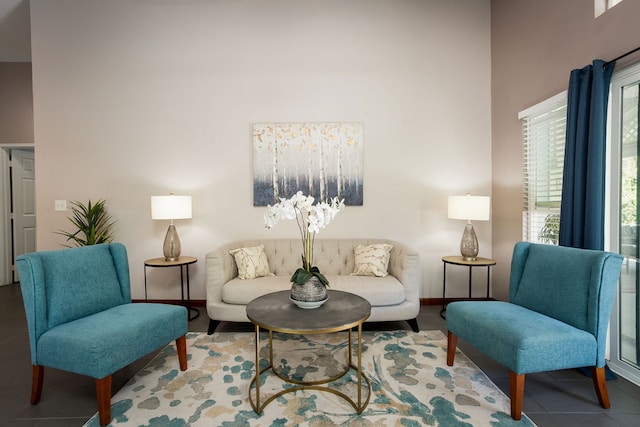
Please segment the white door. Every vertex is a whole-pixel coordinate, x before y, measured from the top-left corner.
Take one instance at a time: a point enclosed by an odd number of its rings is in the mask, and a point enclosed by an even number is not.
[[[34,152],[31,150],[24,150],[12,149],[11,154],[12,201],[13,213],[13,264],[15,267],[15,257],[25,253],[36,251],[36,220],[35,197],[35,169]],[[14,281],[19,280],[17,270],[14,268]]]

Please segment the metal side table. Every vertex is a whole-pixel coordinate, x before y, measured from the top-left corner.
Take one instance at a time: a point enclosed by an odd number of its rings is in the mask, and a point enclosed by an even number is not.
[[[252,407],[257,414],[261,413],[266,405],[284,394],[301,390],[315,390],[333,393],[347,401],[360,415],[368,404],[371,396],[371,383],[362,370],[362,324],[369,318],[371,307],[368,301],[361,297],[347,292],[332,290],[328,291],[329,300],[317,309],[301,309],[289,300],[290,290],[285,290],[264,295],[253,300],[246,307],[247,316],[255,326],[255,341],[256,373],[249,386],[249,399]],[[347,330],[347,343],[346,348],[348,360],[345,369],[334,377],[308,382],[297,380],[280,371],[273,365],[273,332],[299,335],[341,332]],[[262,401],[261,390],[261,378],[268,370],[290,385]],[[351,370],[356,371],[357,396],[349,396],[329,386],[330,383],[344,377]],[[267,366],[261,367],[260,360],[260,328],[268,331],[269,362]],[[352,328],[357,328],[356,351],[356,361],[352,357]]]
[[[164,257],[160,258],[149,259],[144,262],[144,274],[145,296],[145,301],[148,301],[147,290],[147,268],[150,267],[162,268],[173,267],[180,267],[181,292],[181,304],[186,307],[188,311],[188,316],[189,320],[195,320],[200,314],[199,309],[191,307],[189,272],[189,266],[197,262],[197,258],[188,256],[182,256],[174,261],[167,261]],[[187,292],[186,305],[184,295],[185,273],[186,275],[186,288]]]
[[[470,300],[472,297],[472,269],[475,267],[487,267],[487,276],[486,299],[490,299],[490,268],[496,264],[495,260],[486,258],[478,257],[474,260],[466,260],[461,256],[442,256],[443,266],[443,285],[442,308],[439,315],[444,319],[446,310],[446,301],[445,297],[446,293],[446,273],[448,264],[455,265],[466,266],[469,268],[468,297]]]

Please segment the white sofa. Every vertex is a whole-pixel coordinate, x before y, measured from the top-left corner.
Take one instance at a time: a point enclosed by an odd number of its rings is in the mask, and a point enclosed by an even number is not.
[[[407,321],[415,332],[419,330],[416,318],[420,308],[419,292],[421,277],[419,254],[398,242],[381,239],[316,239],[314,247],[314,263],[330,282],[330,289],[345,291],[356,294],[368,300],[372,307],[368,322],[397,321]],[[240,241],[226,244],[206,254],[206,307],[210,322],[208,333],[212,334],[221,321],[240,322],[249,322],[246,313],[246,305],[255,298],[271,292],[290,289],[291,285],[289,280],[293,272],[301,266],[301,241],[297,239],[264,239]],[[352,276],[355,264],[354,249],[359,245],[369,245],[376,243],[387,243],[393,245],[389,259],[387,277]],[[249,279],[239,279],[236,263],[229,250],[263,245],[270,269],[274,275]]]

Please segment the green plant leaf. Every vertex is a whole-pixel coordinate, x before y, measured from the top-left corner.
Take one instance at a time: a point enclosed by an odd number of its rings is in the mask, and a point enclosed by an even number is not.
[[[307,282],[313,275],[312,273],[308,271],[303,268],[298,268],[293,274],[291,277],[290,281],[297,284],[303,284]]]
[[[307,282],[310,278],[314,276],[318,278],[321,283],[326,287],[329,287],[329,282],[327,278],[319,271],[318,267],[314,266],[315,267],[311,267],[311,271],[308,271],[303,268],[299,268],[295,271],[291,277],[290,281],[297,284],[301,285]]]
[[[60,230],[55,233],[66,237],[68,241],[73,241],[76,246],[83,246],[111,242],[114,236],[113,229],[115,222],[107,212],[105,207],[106,201],[101,199],[92,204],[90,199],[86,205],[78,201],[71,202],[72,216],[68,218],[71,223],[77,229],[71,232]],[[71,245],[62,245],[64,246],[71,247]]]

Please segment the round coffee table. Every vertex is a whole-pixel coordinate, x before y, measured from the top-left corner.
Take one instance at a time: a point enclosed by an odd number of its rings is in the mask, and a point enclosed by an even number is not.
[[[301,309],[289,299],[291,291],[287,290],[268,294],[252,300],[246,307],[247,316],[255,326],[255,344],[256,374],[249,386],[249,399],[253,409],[258,415],[272,401],[284,394],[307,389],[326,391],[342,397],[360,414],[367,407],[371,394],[371,388],[369,380],[362,372],[362,325],[370,316],[371,307],[368,301],[361,297],[347,292],[332,290],[328,291],[329,300],[317,309]],[[273,367],[273,332],[299,335],[341,332],[348,330],[348,363],[345,370],[334,377],[308,382],[292,379]],[[271,396],[261,404],[260,399],[260,375],[270,370],[282,380],[296,385],[284,389]],[[357,402],[353,399],[340,391],[330,388],[327,384],[345,376],[352,368],[357,371]],[[266,367],[260,369],[260,328],[269,331],[269,361]],[[357,363],[353,363],[351,347],[352,340],[351,329],[357,327]],[[366,384],[366,399],[362,397],[363,379]],[[251,396],[255,386],[255,403]]]

